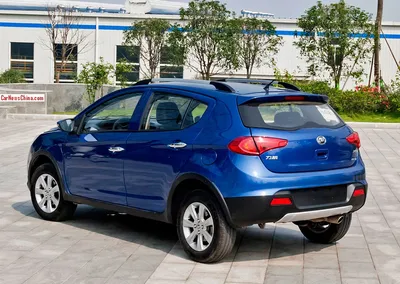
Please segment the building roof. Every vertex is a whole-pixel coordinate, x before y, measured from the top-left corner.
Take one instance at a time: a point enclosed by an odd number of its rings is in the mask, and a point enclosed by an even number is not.
[[[96,13],[119,13],[142,14],[153,14],[174,15],[178,15],[182,7],[187,7],[186,3],[161,0],[126,0],[125,5],[77,1],[55,0],[18,0],[17,2],[12,0],[0,0],[0,10],[21,11],[46,11],[50,8],[62,7],[68,9],[70,9],[81,12]]]

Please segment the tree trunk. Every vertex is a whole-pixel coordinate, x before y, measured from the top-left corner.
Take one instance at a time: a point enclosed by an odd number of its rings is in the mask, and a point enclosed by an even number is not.
[[[376,21],[375,26],[374,47],[375,60],[374,61],[374,78],[376,86],[379,92],[380,90],[380,36],[382,24],[383,8],[383,0],[378,0],[378,4]]]
[[[246,67],[246,73],[247,79],[250,79],[251,77],[251,72],[250,67]]]
[[[53,56],[54,72],[54,77],[55,83],[58,83],[58,78],[57,80],[58,76],[58,73],[56,60],[56,56],[54,54]]]
[[[338,90],[340,89],[340,76],[338,73],[335,77],[335,89]]]

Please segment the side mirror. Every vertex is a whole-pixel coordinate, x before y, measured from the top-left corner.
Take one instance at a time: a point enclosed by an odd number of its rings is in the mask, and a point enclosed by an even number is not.
[[[65,132],[72,133],[74,129],[74,123],[73,119],[66,119],[57,122],[58,128]]]

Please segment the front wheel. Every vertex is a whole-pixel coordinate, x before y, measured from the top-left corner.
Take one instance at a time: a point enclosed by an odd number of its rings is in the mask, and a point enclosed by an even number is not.
[[[211,195],[203,191],[196,191],[191,194],[186,199],[181,205],[178,213],[177,228],[179,238],[185,251],[193,260],[204,263],[210,263],[217,262],[221,260],[230,253],[234,245],[236,237],[236,230],[228,224],[218,203]]]
[[[36,169],[32,176],[32,182],[30,190],[32,203],[36,211],[43,219],[51,221],[63,221],[72,217],[76,209],[76,204],[63,200],[59,178],[52,164],[43,164]]]
[[[352,218],[352,214],[350,213],[345,215],[344,216],[343,220],[340,224],[336,224],[324,222],[310,222],[303,226],[299,226],[300,230],[307,239],[314,243],[329,244],[333,243],[343,238],[348,231],[350,227]]]

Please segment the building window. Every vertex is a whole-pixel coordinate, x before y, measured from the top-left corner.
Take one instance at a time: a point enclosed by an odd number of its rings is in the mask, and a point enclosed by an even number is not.
[[[55,44],[56,66],[56,70],[58,71],[54,74],[54,78],[56,82],[57,74],[59,74],[59,83],[73,83],[77,77],[78,57],[78,46],[70,44]]]
[[[11,43],[11,57],[10,68],[16,70],[20,71],[24,76],[27,82],[33,82],[34,74],[34,43]]]
[[[140,47],[138,46],[117,46],[116,58],[116,62],[119,63],[124,63],[131,67],[130,68],[131,71],[126,73],[120,74],[118,74],[116,79],[117,83],[117,84],[121,84],[121,79],[120,75],[125,77],[128,84],[132,84],[138,81],[139,81],[140,65]]]
[[[160,78],[183,78],[183,66],[177,66],[173,64],[172,65],[171,56],[171,52],[174,52],[167,46],[162,49],[161,53],[160,64]]]

